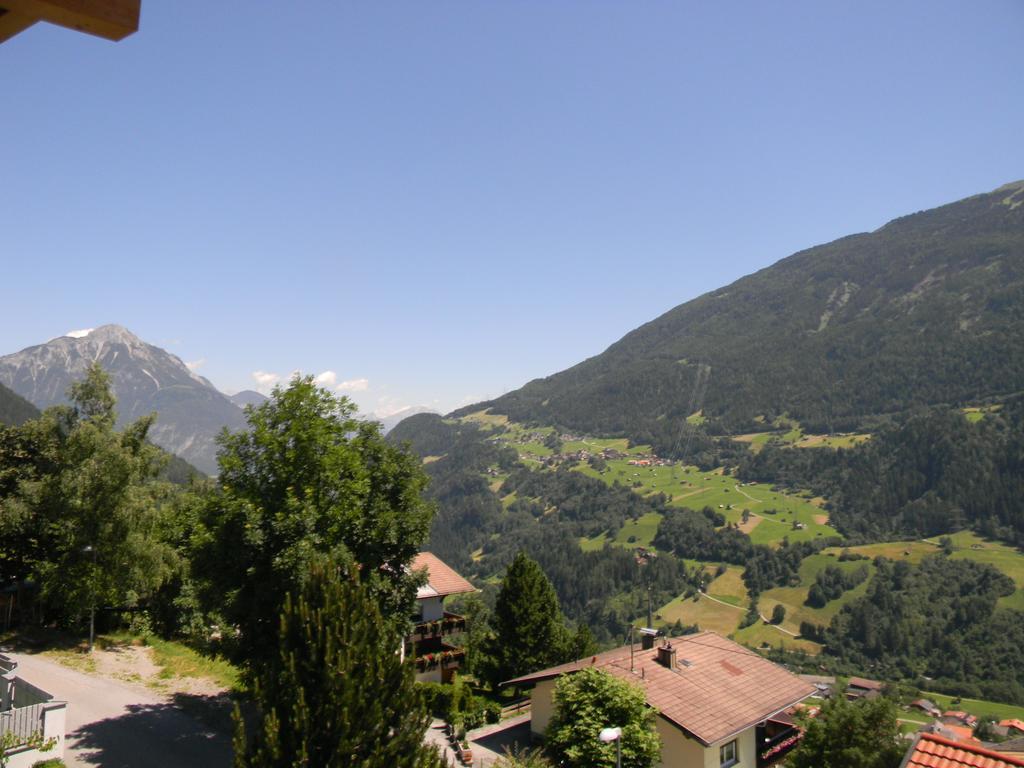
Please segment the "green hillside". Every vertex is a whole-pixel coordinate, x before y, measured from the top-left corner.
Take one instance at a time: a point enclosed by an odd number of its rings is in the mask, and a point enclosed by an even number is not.
[[[975,403],[1024,389],[1024,204],[1024,182],[1015,182],[993,192],[895,220],[874,232],[854,235],[798,253],[723,288],[683,304],[626,335],[600,355],[489,402],[463,409],[462,414],[485,407],[520,422],[553,424],[594,434],[628,437],[669,454],[679,448],[680,424],[699,410],[709,432],[759,432],[757,419],[788,414],[814,433],[851,432],[870,424],[872,415],[899,412],[919,404]]]
[[[0,424],[19,425],[39,415],[39,410],[29,402],[0,383]]]

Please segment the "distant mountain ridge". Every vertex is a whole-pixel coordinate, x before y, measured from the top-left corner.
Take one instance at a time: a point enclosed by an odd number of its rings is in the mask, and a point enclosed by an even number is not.
[[[1024,390],[1024,185],[1023,181],[928,211],[897,218],[874,232],[854,235],[796,253],[771,266],[679,306],[631,332],[602,353],[560,373],[534,381],[500,398],[459,409],[456,416],[487,408],[518,421],[553,424],[594,434],[627,436],[665,448],[673,444],[685,419],[700,409],[709,432],[756,431],[761,419],[788,415],[821,432],[850,430],[874,415],[901,411],[920,405],[975,402]]]
[[[383,434],[387,434],[400,423],[411,416],[422,414],[433,414],[437,412],[425,406],[409,406],[387,416],[372,415],[369,419],[381,422]]]
[[[230,401],[241,408],[249,405],[258,406],[270,399],[265,394],[252,390],[243,390],[233,395],[229,396]]]
[[[150,433],[153,442],[168,451],[181,457],[205,473],[216,473],[216,436],[223,427],[236,431],[245,427],[245,416],[241,409],[203,377],[194,373],[175,355],[143,341],[119,325],[104,325],[83,335],[63,336],[0,358],[0,382],[40,409],[65,402],[68,385],[83,376],[90,363],[97,361],[111,375],[121,425],[155,411],[159,416]]]

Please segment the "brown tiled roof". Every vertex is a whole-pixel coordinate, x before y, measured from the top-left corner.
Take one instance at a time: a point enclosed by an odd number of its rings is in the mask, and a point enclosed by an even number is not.
[[[1024,765],[1024,761],[983,748],[957,742],[932,734],[925,733],[920,735],[911,747],[900,768],[1016,768]]]
[[[850,677],[847,685],[868,690],[882,690],[883,684],[877,681],[858,677]]]
[[[426,589],[421,588],[418,597],[443,596],[477,591],[475,587],[432,553],[426,552],[421,552],[414,559],[412,565],[412,571],[420,571],[426,569],[428,573]]]
[[[634,644],[632,671],[628,646],[512,680],[505,684],[533,683],[571,673],[593,666],[641,686],[645,691],[647,703],[663,717],[705,744],[711,744],[738,733],[814,694],[816,689],[781,667],[745,648],[712,632],[674,638],[671,642],[676,651],[676,664],[673,670],[658,663],[658,649],[644,650]]]

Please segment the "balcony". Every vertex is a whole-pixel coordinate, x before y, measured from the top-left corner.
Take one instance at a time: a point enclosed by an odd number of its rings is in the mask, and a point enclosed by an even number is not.
[[[465,617],[445,611],[442,618],[434,621],[422,622],[415,625],[411,637],[415,642],[431,638],[437,638],[465,631],[466,627]]]
[[[465,657],[465,649],[443,644],[440,650],[418,656],[415,661],[418,672],[425,672],[433,670],[439,667],[443,670],[459,668],[459,664]]]
[[[803,731],[791,725],[769,721],[765,727],[757,729],[758,752],[757,757],[757,768],[765,768],[781,761],[799,744],[803,736]]]

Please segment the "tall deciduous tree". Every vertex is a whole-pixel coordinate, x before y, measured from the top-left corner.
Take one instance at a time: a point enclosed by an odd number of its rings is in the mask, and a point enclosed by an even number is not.
[[[339,567],[324,558],[316,558],[302,587],[286,597],[275,639],[278,650],[255,670],[254,697],[257,712],[249,738],[243,719],[236,709],[235,768],[442,768],[436,749],[425,747],[423,738],[429,719],[414,688],[412,667],[396,653],[401,637],[383,620],[374,595],[354,577],[355,566]]]
[[[800,745],[786,761],[793,768],[897,768],[906,750],[906,744],[901,738],[894,704],[887,698],[850,702],[840,694],[825,702],[817,716],[804,722],[805,733]]]
[[[601,730],[610,727],[621,727],[621,763],[624,768],[650,768],[660,757],[660,741],[655,728],[654,711],[647,707],[643,690],[600,669],[585,668],[579,672],[561,677],[556,686],[554,697],[555,711],[546,734],[546,746],[555,764],[575,768],[613,768],[616,764],[616,744],[602,742],[597,738]]]
[[[24,423],[5,443],[9,453],[18,459],[7,491],[0,499],[0,524],[5,542],[16,542],[22,548],[16,553],[6,552],[18,577],[34,577],[39,583],[42,599],[50,617],[70,623],[95,607],[130,607],[151,593],[169,575],[173,553],[160,539],[160,506],[168,486],[155,480],[160,464],[160,453],[145,440],[156,416],[143,417],[116,433],[115,401],[107,374],[95,363],[83,378],[68,390],[73,404],[46,409],[40,419]]]
[[[407,570],[427,532],[433,511],[420,497],[426,481],[418,460],[382,439],[377,423],[357,421],[353,403],[317,387],[312,377],[295,377],[287,388],[277,388],[268,402],[248,410],[249,430],[220,436],[219,479],[210,497],[194,540],[193,574],[203,583],[207,605],[219,609],[227,623],[238,629],[235,660],[250,667],[273,654],[276,623],[285,595],[300,583],[311,560],[320,553],[335,557],[351,556],[359,565],[358,578],[373,591],[385,619],[396,628],[404,626],[412,611],[418,579]]]

